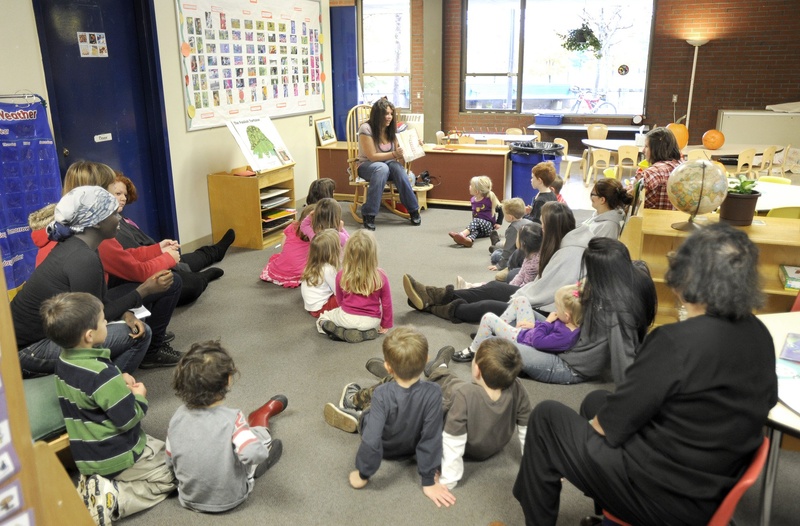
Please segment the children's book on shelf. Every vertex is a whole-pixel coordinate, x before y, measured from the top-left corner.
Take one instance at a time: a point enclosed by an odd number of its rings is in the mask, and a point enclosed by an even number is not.
[[[226,124],[236,140],[249,165],[254,171],[259,172],[280,167],[294,162],[274,124],[268,116],[226,120]]]
[[[800,290],[800,267],[787,265],[779,265],[779,275],[781,282],[786,290]]]
[[[419,135],[415,129],[410,127],[396,134],[399,143],[405,154],[403,154],[405,162],[410,162],[424,156],[425,154],[423,147],[420,143]]]

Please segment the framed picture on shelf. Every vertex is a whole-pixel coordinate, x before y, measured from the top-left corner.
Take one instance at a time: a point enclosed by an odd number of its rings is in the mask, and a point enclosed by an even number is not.
[[[324,146],[336,142],[337,140],[332,122],[332,117],[327,117],[315,120],[315,125],[318,141],[320,146]]]

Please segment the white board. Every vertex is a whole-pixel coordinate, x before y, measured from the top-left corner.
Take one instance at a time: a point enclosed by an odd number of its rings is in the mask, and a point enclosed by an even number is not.
[[[762,110],[718,110],[717,129],[724,134],[726,143],[737,144],[751,144],[800,145],[800,113],[780,113]]]

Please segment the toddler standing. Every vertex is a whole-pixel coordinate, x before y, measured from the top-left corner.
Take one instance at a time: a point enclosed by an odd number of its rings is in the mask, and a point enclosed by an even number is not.
[[[581,287],[577,285],[566,285],[557,290],[555,296],[556,311],[551,313],[545,321],[537,321],[532,308],[527,298],[519,296],[513,298],[508,308],[500,317],[490,312],[482,317],[479,328],[471,345],[453,357],[454,361],[470,361],[481,343],[493,335],[519,343],[533,347],[540,351],[555,353],[567,351],[575,345],[580,335],[580,325],[582,321],[582,306],[580,300]]]
[[[384,271],[378,267],[377,246],[374,236],[370,231],[361,229],[350,238],[345,246],[342,269],[336,275],[336,299],[339,307],[322,313],[317,321],[317,328],[320,333],[328,334],[331,339],[353,343],[376,338],[390,329],[393,325],[393,315],[391,294],[388,277]]]
[[[336,308],[338,304],[335,296],[336,284],[336,277],[341,261],[341,247],[338,232],[332,229],[326,229],[318,234],[311,242],[307,264],[302,277],[301,290],[305,309],[316,318],[323,312]]]
[[[492,189],[491,179],[487,176],[476,176],[471,179],[469,188],[472,213],[472,220],[466,229],[459,232],[449,232],[450,237],[458,244],[467,247],[472,247],[474,240],[480,237],[489,237],[499,223],[493,212],[500,204]]]
[[[288,402],[285,396],[277,395],[246,418],[240,410],[225,407],[223,403],[237,370],[231,357],[217,340],[194,344],[177,365],[173,378],[173,388],[184,403],[175,413],[169,423],[166,445],[167,463],[172,466],[178,481],[179,500],[184,507],[203,512],[221,512],[232,509],[246,500],[254,486],[254,479],[259,477],[280,459],[283,447],[279,439],[272,439],[268,429],[269,417],[284,411]]]

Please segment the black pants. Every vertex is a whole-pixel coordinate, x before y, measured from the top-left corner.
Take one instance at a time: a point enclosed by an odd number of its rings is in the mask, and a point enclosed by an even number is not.
[[[685,522],[671,515],[668,508],[664,510],[655,502],[669,500],[667,496],[647,495],[633,487],[628,478],[623,449],[610,447],[603,437],[595,432],[588,422],[602,405],[609,391],[596,391],[588,394],[581,407],[581,414],[558,402],[550,400],[539,403],[531,413],[523,456],[513,493],[522,506],[527,525],[546,526],[556,524],[559,508],[562,475],[600,506],[628,523],[639,525],[681,524]],[[713,510],[704,519],[693,521],[705,525]],[[593,511],[587,501],[587,514]]]
[[[484,313],[491,312],[500,316],[508,306],[508,302],[511,296],[518,288],[507,283],[496,281],[490,281],[476,288],[463,289],[454,291],[454,297],[464,299],[468,303],[458,305],[455,310],[455,317],[462,321],[470,323],[479,323]]]
[[[152,337],[149,349],[153,350],[159,347],[163,342],[167,328],[181,293],[182,285],[182,279],[178,273],[174,273],[172,286],[163,292],[144,297],[142,303],[152,314],[145,321],[152,331]],[[108,290],[107,295],[110,299],[120,298],[138,287],[141,283],[128,282]]]

